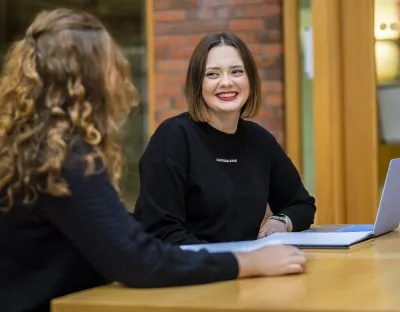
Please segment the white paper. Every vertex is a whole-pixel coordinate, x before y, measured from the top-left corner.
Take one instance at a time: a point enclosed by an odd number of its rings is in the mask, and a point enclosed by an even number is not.
[[[181,246],[181,249],[186,250],[198,251],[202,249],[206,249],[210,252],[249,252],[260,248],[269,245],[280,244],[280,242],[272,239],[259,239],[261,240],[247,241],[234,242],[220,243],[201,244],[189,245],[185,245]]]
[[[193,245],[183,245],[179,247],[184,250],[198,251],[202,249],[205,249],[210,252],[248,252],[270,245],[282,244],[291,245],[302,247],[307,246],[316,247],[320,246],[325,248],[346,247],[363,240],[370,236],[372,232],[331,232],[327,233],[315,232],[292,232],[288,233],[276,233],[265,238],[257,240],[251,241],[232,242],[224,243],[197,244]]]

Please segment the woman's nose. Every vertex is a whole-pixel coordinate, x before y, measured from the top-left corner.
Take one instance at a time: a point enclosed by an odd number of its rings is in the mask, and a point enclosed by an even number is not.
[[[223,75],[221,80],[220,85],[222,87],[230,87],[234,84],[233,83],[230,77],[228,76],[230,75]]]

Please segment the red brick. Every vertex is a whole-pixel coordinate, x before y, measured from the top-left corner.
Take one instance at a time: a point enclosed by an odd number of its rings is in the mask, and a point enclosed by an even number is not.
[[[181,93],[181,86],[177,84],[173,85],[165,85],[157,86],[156,90],[156,94],[159,96],[173,96],[180,95]]]
[[[168,34],[170,33],[170,25],[169,25],[166,23],[155,23],[154,30],[155,35],[159,35]]]
[[[230,19],[241,18],[246,17],[246,13],[244,8],[245,7],[241,5],[239,6],[231,6],[233,9],[230,17],[232,18]]]
[[[185,111],[186,110],[180,109],[171,109],[167,110],[162,110],[158,111],[158,109],[155,113],[155,119],[157,126],[162,122],[167,119],[171,117],[175,116]]]
[[[209,34],[215,32],[227,30],[227,20],[223,19],[210,19],[206,21],[199,19],[195,19],[191,20],[188,20],[181,23],[174,23],[174,25],[170,25],[170,34],[179,34],[183,35],[188,34],[205,33]]]
[[[263,76],[265,80],[270,80],[281,81],[283,78],[283,70],[282,66],[278,66],[280,67],[271,67],[266,70],[263,71]]]
[[[234,33],[247,44],[255,43],[259,43],[263,41],[259,39],[261,38],[261,36],[253,32],[245,31],[239,31]]]
[[[262,46],[261,44],[257,44],[253,43],[255,44],[247,44],[247,45],[250,50],[253,56],[254,55],[262,54],[263,51]]]
[[[186,81],[186,70],[185,73],[181,75],[180,75],[179,79],[179,83],[183,85]]]
[[[257,17],[262,16],[261,13],[261,11],[259,7],[254,5],[248,5],[246,8],[245,12],[245,16],[248,17]]]
[[[164,10],[162,11],[155,11],[154,14],[154,21],[157,22],[176,22],[181,21],[185,19],[186,14],[184,10],[167,10],[169,11]]]
[[[230,4],[230,0],[201,0],[201,4],[202,6],[211,7],[216,7],[225,5],[229,5]]]
[[[270,43],[275,42],[282,42],[282,31],[278,30],[268,30],[265,34],[265,36],[266,42]]]
[[[186,38],[186,43],[194,47],[207,35],[203,33],[204,34],[188,35]]]
[[[264,27],[264,20],[262,19],[239,19],[235,20],[231,20],[229,23],[229,29],[233,31],[244,30],[262,30]]]
[[[215,12],[214,8],[210,8],[204,7],[205,8],[196,9],[192,9],[187,11],[187,18],[188,20],[199,19],[201,20],[214,18],[216,12]]]
[[[262,12],[262,16],[266,17],[271,16],[275,16],[280,15],[282,14],[282,10],[281,5],[276,4],[270,4],[268,5],[263,5],[261,9],[260,7],[260,12]]]
[[[270,129],[276,132],[277,133],[278,133],[282,132],[283,126],[282,120],[277,119],[273,119],[273,121],[272,119],[269,125]]]
[[[266,18],[265,19],[265,29],[268,30],[282,30],[282,17],[281,15],[277,15],[275,16],[270,16]]]
[[[259,56],[257,54],[254,58],[258,69],[269,68],[274,67],[274,66],[277,62],[276,58],[268,55],[267,56],[265,52],[263,54]],[[270,72],[265,73],[269,76],[273,73]],[[270,78],[268,77],[263,77],[266,78]]]
[[[155,109],[158,110],[166,110],[171,109],[171,102],[172,102],[170,97],[158,97],[155,102]]]
[[[154,53],[156,59],[169,59],[170,57],[170,48],[166,48],[156,47]]]
[[[247,4],[261,4],[266,0],[230,0],[230,5],[234,5]]]
[[[232,13],[232,8],[228,6],[226,7],[221,7],[217,8],[216,14],[218,18],[228,18]]]
[[[184,97],[183,95],[182,97],[180,97],[174,98],[174,108],[185,110],[189,109],[188,108],[188,106],[185,98]]]
[[[169,0],[170,2],[170,8],[173,9],[187,9],[198,8],[199,6],[199,1],[197,0]]]
[[[281,55],[283,52],[283,47],[281,43],[276,43],[278,44],[267,44],[265,47],[265,53],[268,55]]]
[[[271,95],[267,95],[266,98],[266,105],[269,106],[282,106],[283,102],[282,95],[280,94],[273,94]]]
[[[188,60],[161,60],[157,62],[156,70],[158,70],[161,72],[179,72],[186,71],[188,66]]]
[[[164,37],[157,36],[154,41],[154,44],[156,48],[159,47],[172,47],[176,48],[180,46],[184,46],[186,40],[184,36],[162,36]]]
[[[231,17],[251,18],[256,17],[263,17],[260,5],[251,4],[245,5],[238,5],[232,6],[233,10],[233,13]]]
[[[169,0],[153,0],[154,2],[153,1],[154,10],[165,9],[169,7]]]
[[[266,120],[273,118],[274,115],[272,110],[265,109],[261,109],[255,118],[262,120],[268,119]]]
[[[186,48],[172,49],[172,50],[170,54],[171,56],[171,58],[178,59],[190,59],[191,56],[193,52],[193,47],[184,47]]]
[[[155,84],[156,86],[165,85],[170,85],[170,84],[174,85],[178,85],[182,84],[182,75],[180,74],[173,74],[167,73],[163,73],[161,74],[156,74],[155,77]]]
[[[278,81],[262,81],[262,89],[263,93],[276,93],[281,94],[283,90],[283,86],[282,82]]]

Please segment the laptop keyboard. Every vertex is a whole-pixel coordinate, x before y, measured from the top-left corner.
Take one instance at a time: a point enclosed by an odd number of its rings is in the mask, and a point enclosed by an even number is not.
[[[372,232],[374,227],[374,225],[370,224],[362,224],[358,225],[352,225],[336,230],[336,232]]]

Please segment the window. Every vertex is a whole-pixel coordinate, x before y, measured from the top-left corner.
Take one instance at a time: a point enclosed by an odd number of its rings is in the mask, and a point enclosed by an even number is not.
[[[123,198],[128,209],[132,211],[139,192],[138,161],[148,141],[147,76],[145,17],[145,0],[132,1],[128,0],[1,0],[0,5],[0,58],[2,59],[11,42],[22,37],[25,30],[39,11],[46,9],[53,9],[59,7],[65,7],[86,10],[99,18],[106,26],[112,35],[121,47],[132,66],[133,78],[140,95],[141,101],[139,109],[133,113],[126,126],[126,143],[125,148],[126,166],[122,183]]]

